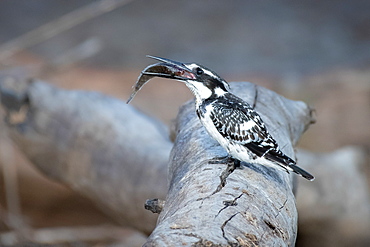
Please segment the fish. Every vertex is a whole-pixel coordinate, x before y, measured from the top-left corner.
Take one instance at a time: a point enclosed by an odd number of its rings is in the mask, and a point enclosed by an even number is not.
[[[127,104],[129,104],[137,93],[147,82],[153,78],[158,76],[158,74],[169,74],[170,72],[170,68],[165,65],[165,63],[155,63],[157,64],[150,65],[143,70],[137,80],[133,87],[133,91],[129,98],[127,102]]]
[[[155,59],[161,61],[167,61],[153,64],[146,67],[141,73],[133,87],[133,91],[126,103],[129,104],[135,96],[140,89],[150,80],[155,77],[159,77],[173,79],[181,79],[185,78],[194,79],[193,75],[186,69],[184,70],[183,64],[167,59],[162,58],[148,55],[147,57]]]

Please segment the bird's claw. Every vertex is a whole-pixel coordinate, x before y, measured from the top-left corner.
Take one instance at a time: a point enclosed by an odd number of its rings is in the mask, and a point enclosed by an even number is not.
[[[230,166],[232,165],[233,166],[236,168],[236,167],[240,167],[240,162],[239,160],[234,158],[230,156],[225,156],[223,157],[216,157],[208,161],[209,164],[226,164]]]

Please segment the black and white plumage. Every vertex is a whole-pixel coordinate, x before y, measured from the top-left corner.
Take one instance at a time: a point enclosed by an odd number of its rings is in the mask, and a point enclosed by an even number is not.
[[[226,149],[229,155],[236,160],[282,168],[288,172],[292,171],[309,180],[315,179],[312,175],[297,166],[295,161],[280,151],[278,144],[270,134],[261,118],[258,114],[249,104],[230,92],[228,83],[214,72],[200,65],[193,63],[182,63],[158,57],[151,57],[162,62],[162,63],[147,67],[142,73],[138,81],[144,76],[152,76],[144,81],[146,82],[141,81],[139,88],[134,91],[133,95],[152,77],[156,76],[170,78],[179,80],[185,83],[195,96],[196,112],[200,120],[207,131],[222,147]],[[162,69],[157,73],[158,68]]]

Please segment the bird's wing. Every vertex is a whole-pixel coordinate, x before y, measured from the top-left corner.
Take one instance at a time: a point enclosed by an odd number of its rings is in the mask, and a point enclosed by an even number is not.
[[[287,171],[292,171],[311,181],[314,179],[314,176],[297,166],[295,161],[280,151],[277,143],[268,132],[261,118],[247,103],[241,101],[237,101],[232,104],[223,104],[219,102],[217,104],[213,104],[213,109],[210,115],[210,117],[219,133],[225,138],[234,143],[242,145],[258,156],[263,157],[271,161],[275,162]]]
[[[213,106],[210,116],[211,119],[216,128],[222,136],[232,141],[243,145],[249,143],[254,142],[258,143],[270,138],[270,136],[263,122],[260,117],[249,105],[240,103],[229,104],[215,103],[211,105]]]
[[[264,157],[269,160],[274,161],[284,166],[294,165],[295,161],[281,152],[276,141],[273,138],[268,132],[260,116],[245,102],[236,101],[231,104],[213,104],[213,110],[210,115],[211,118],[216,128],[223,137],[235,144],[239,144],[244,146],[259,157]]]
[[[211,120],[216,128],[223,137],[236,144],[243,145],[258,156],[263,156],[275,150],[279,152],[278,145],[276,142],[268,132],[261,118],[247,103],[238,101],[231,104],[223,104],[219,102],[217,104],[213,104],[213,110],[210,115]]]

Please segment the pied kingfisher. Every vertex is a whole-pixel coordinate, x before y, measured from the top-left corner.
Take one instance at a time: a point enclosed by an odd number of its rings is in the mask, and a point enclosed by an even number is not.
[[[230,92],[230,88],[228,83],[214,72],[201,65],[194,63],[183,63],[164,58],[147,56],[162,62],[147,67],[142,72],[135,87],[135,89],[127,103],[129,103],[140,88],[153,77],[161,77],[175,79],[184,82],[194,95],[195,99],[196,112],[201,122],[211,137],[213,137],[230,155],[221,160],[233,160],[237,166],[241,161],[283,168],[287,172],[292,171],[309,180],[314,180],[314,176],[297,166],[295,161],[280,151],[278,144],[275,140],[269,133],[264,123],[259,115],[249,104]]]

